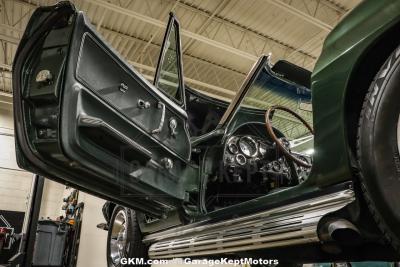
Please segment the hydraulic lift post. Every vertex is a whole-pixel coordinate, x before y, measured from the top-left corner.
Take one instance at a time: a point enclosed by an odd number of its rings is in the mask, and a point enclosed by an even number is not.
[[[7,267],[28,267],[32,265],[33,253],[39,216],[43,192],[45,177],[38,175],[34,175],[33,180],[29,204],[29,208],[27,211],[22,232],[22,236],[20,245],[18,253],[9,260]]]

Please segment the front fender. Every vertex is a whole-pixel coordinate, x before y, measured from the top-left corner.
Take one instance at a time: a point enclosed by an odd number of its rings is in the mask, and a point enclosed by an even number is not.
[[[391,0],[376,1],[368,0],[363,2],[341,21],[329,35],[325,41],[321,55],[316,64],[312,77],[312,98],[314,114],[315,140],[314,174],[310,178],[316,183],[322,186],[337,183],[351,178],[352,174],[350,165],[349,148],[346,131],[345,114],[346,93],[353,89],[348,86],[352,74],[357,69],[358,63],[365,53],[389,30],[400,22],[400,2]]]

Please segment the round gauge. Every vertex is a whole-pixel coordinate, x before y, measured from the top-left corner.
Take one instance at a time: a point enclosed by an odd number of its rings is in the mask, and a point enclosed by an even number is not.
[[[229,145],[228,143],[228,149],[232,154],[236,154],[240,151],[239,150],[238,146],[234,143],[230,143]]]
[[[276,172],[280,172],[282,167],[281,166],[279,162],[278,161],[274,161],[272,164],[272,169]]]
[[[258,150],[261,155],[264,156],[266,155],[268,147],[267,146],[265,143],[259,142],[259,146],[258,144],[259,149]]]
[[[243,136],[245,137],[240,138],[239,142],[239,146],[240,150],[244,155],[248,157],[252,157],[256,156],[258,151],[258,147],[257,143],[253,138],[248,136]]]
[[[247,161],[245,156],[241,154],[237,154],[235,158],[236,162],[240,165],[245,165]]]

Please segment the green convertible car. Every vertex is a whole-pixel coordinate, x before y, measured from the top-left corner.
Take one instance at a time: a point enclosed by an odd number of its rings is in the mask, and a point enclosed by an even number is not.
[[[268,257],[290,262],[381,260],[399,260],[400,249],[400,1],[370,0],[363,2],[344,18],[328,36],[313,73],[285,61],[271,63],[268,56],[262,56],[254,65],[233,100],[229,102],[204,95],[184,85],[179,23],[172,13],[168,23],[153,84],[148,81],[113,50],[94,29],[82,12],[78,12],[70,2],[61,2],[54,6],[38,8],[33,14],[17,51],[13,67],[15,131],[18,165],[25,169],[109,200],[103,208],[108,234],[108,266],[122,266],[126,257],[144,258],[205,257]]]

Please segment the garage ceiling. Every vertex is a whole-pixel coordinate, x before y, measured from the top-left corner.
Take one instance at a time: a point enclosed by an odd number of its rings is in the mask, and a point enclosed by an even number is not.
[[[169,12],[173,10],[180,21],[182,38],[184,72],[187,84],[204,93],[224,99],[231,99],[239,87],[249,69],[260,55],[271,53],[273,61],[285,59],[303,67],[312,70],[326,36],[344,15],[360,2],[360,0],[156,0],[77,0],[73,2],[80,10],[84,11],[97,29],[115,49],[147,78],[152,80]],[[58,1],[48,0],[0,0],[0,94],[12,94],[11,79],[11,67],[16,48],[31,14],[38,5],[51,5]]]

